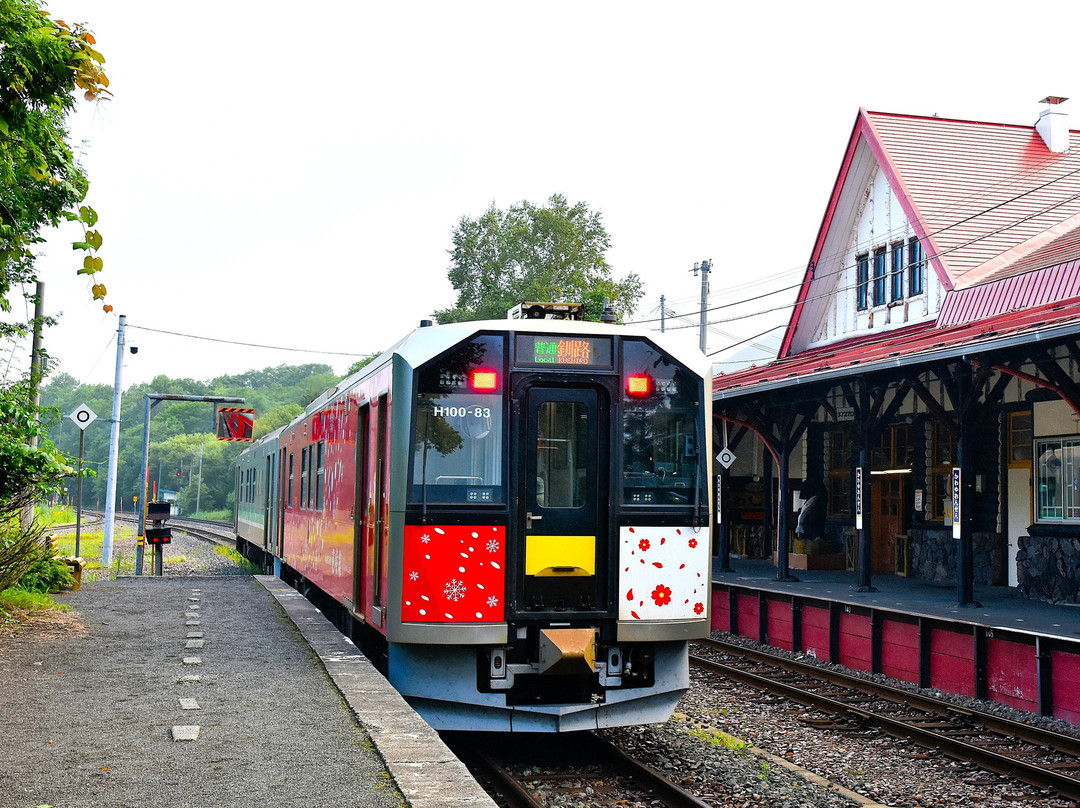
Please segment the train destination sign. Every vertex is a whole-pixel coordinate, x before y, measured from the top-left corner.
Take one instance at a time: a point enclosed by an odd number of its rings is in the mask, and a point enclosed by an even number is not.
[[[517,365],[560,367],[612,367],[612,348],[610,339],[604,338],[576,336],[572,337],[564,337],[556,335],[517,335]]]

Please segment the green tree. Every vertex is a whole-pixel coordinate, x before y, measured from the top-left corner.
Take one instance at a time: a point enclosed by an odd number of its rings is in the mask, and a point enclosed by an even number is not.
[[[41,230],[58,224],[64,216],[83,223],[85,234],[75,247],[88,252],[80,273],[92,276],[101,269],[101,259],[94,254],[101,245],[101,234],[91,229],[98,216],[88,207],[73,211],[86,193],[88,183],[70,148],[65,122],[76,101],[75,95],[80,89],[85,100],[95,100],[108,95],[108,80],[100,68],[105,59],[94,48],[94,36],[81,25],[72,26],[52,19],[31,0],[0,0],[0,310],[11,311],[11,294],[20,287],[30,296],[29,285],[36,280],[34,246],[42,241]],[[29,323],[0,322],[0,335],[26,334]],[[95,282],[92,293],[95,299],[105,298],[105,286]]]
[[[16,583],[31,566],[46,553],[44,529],[32,521],[27,525],[18,515],[45,496],[57,490],[64,477],[74,472],[64,456],[57,450],[48,438],[48,424],[55,421],[55,412],[35,407],[31,401],[31,385],[26,381],[15,384],[0,385],[0,591]]]
[[[440,323],[482,319],[504,319],[508,309],[524,301],[583,302],[589,320],[599,320],[604,299],[608,298],[620,318],[632,312],[642,294],[640,278],[634,273],[616,281],[604,255],[611,243],[600,213],[591,211],[585,203],[569,204],[564,196],[555,193],[543,207],[525,201],[502,212],[493,204],[477,219],[462,218],[452,235],[451,265],[448,276],[458,295],[454,307],[434,313]]]

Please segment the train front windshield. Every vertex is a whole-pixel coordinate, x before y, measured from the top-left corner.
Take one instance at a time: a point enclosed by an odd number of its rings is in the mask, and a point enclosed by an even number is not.
[[[496,504],[505,502],[503,475],[503,351],[501,337],[480,337],[465,344],[418,374],[416,425],[413,464],[413,501],[437,504]]]

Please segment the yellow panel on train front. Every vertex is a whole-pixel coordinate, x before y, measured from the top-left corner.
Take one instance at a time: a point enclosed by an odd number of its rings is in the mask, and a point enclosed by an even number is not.
[[[526,560],[525,571],[526,575],[542,577],[551,576],[595,576],[596,552],[596,536],[527,536],[526,541]]]

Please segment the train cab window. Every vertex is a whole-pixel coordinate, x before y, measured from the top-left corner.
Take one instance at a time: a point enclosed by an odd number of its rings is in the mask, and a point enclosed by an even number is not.
[[[701,380],[648,342],[628,339],[623,342],[623,495],[623,503],[627,505],[658,506],[693,505],[696,499],[706,496],[701,456],[698,451],[698,426],[696,418],[703,393]]]
[[[500,504],[505,502],[503,474],[504,389],[506,385],[502,336],[479,336],[420,368],[417,375],[411,501],[451,504]]]
[[[588,450],[588,408],[581,402],[544,401],[539,405],[537,431],[537,462],[536,501],[541,507],[564,508],[581,508],[584,504],[589,482],[588,477],[590,454]]]

